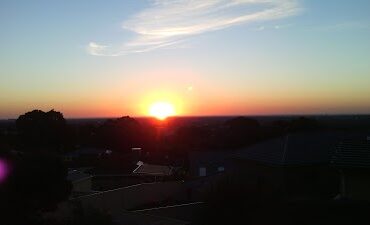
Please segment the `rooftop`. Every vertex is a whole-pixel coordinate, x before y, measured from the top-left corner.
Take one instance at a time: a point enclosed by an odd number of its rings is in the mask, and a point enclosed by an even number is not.
[[[155,165],[151,164],[147,164],[143,163],[144,164],[139,164],[137,168],[132,172],[135,174],[143,174],[157,176],[168,176],[172,174],[173,170],[173,168],[169,166]]]
[[[336,146],[335,151],[331,159],[331,164],[332,164],[339,167],[345,167],[370,168],[370,141],[368,140],[364,140],[362,141],[345,141],[341,142]]]
[[[232,158],[252,160],[267,164],[278,165],[304,165],[325,163],[329,163],[337,145],[339,143],[346,140],[366,140],[366,135],[362,134],[336,131],[322,131],[320,132],[305,132],[290,134],[285,136],[272,139],[247,147],[237,150]]]

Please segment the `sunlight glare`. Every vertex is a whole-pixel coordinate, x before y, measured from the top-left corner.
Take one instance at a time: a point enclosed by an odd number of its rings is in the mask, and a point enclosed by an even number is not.
[[[164,120],[165,119],[169,116],[171,116],[175,115],[175,110],[172,104],[171,104],[167,102],[156,102],[151,105],[149,109],[149,114],[154,117],[160,120]]]

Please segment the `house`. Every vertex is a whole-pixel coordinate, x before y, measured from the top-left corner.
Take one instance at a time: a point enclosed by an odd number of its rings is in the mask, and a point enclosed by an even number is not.
[[[172,176],[175,172],[175,168],[171,166],[158,165],[152,164],[142,163],[144,162],[140,161],[137,163],[137,167],[133,170],[132,174],[147,177],[153,177],[154,179],[154,181],[162,180],[166,177]]]
[[[247,147],[240,149],[234,153],[233,160],[237,171],[242,171],[244,179],[254,180],[257,188],[264,195],[278,190],[282,196],[292,199],[311,198],[333,198],[339,191],[339,173],[329,165],[331,157],[335,150],[335,146],[341,141],[346,140],[354,140],[364,136],[363,134],[335,131],[315,131],[290,134],[285,136],[272,139]]]
[[[232,167],[232,163],[228,160],[231,155],[229,152],[210,152],[212,151],[204,152],[198,151],[194,151],[189,153],[188,160],[189,158],[189,173],[191,177],[203,177],[215,175],[226,171],[230,171]]]
[[[339,171],[340,175],[340,194],[338,198],[350,199],[355,200],[370,200],[370,140],[367,138],[362,140],[349,140],[340,142],[336,147],[333,155],[331,159],[331,164]]]

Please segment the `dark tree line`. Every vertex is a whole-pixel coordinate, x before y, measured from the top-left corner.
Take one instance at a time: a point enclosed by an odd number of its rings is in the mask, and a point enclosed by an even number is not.
[[[170,145],[177,151],[197,150],[230,150],[253,144],[267,139],[284,135],[292,132],[311,131],[321,129],[319,124],[316,120],[304,117],[299,117],[291,120],[279,121],[275,121],[267,125],[261,125],[258,120],[246,117],[236,117],[226,121],[218,126],[187,126],[179,127],[169,141]]]
[[[156,132],[154,128],[149,126],[144,126],[134,119],[127,116],[116,119],[112,119],[106,120],[102,125],[88,124],[77,126],[68,125],[62,113],[52,110],[48,112],[44,112],[40,110],[33,110],[18,117],[16,121],[16,143],[7,143],[6,138],[0,135],[1,145],[11,149],[6,145],[13,144],[13,148],[21,151],[32,152],[46,152],[63,153],[74,150],[76,146],[85,146],[109,149],[115,151],[127,152],[133,147],[149,147],[154,145]]]
[[[130,152],[131,148],[136,147],[140,147],[148,151],[153,151],[157,150],[164,151],[180,152],[192,150],[223,150],[232,149],[248,145],[290,132],[295,132],[318,129],[319,125],[316,120],[309,118],[301,117],[291,120],[286,120],[276,121],[268,125],[262,125],[255,119],[244,117],[235,117],[215,126],[209,125],[195,125],[187,124],[175,127],[174,132],[168,135],[160,134],[160,129],[157,125],[149,123],[142,123],[133,118],[127,116],[115,119],[109,119],[100,124],[86,123],[75,125],[67,123],[62,113],[52,110],[48,112],[44,112],[40,110],[34,110],[21,115],[16,121],[16,135],[10,136],[0,136],[0,146],[7,149],[13,148],[22,151],[29,151],[33,152],[38,151],[53,152],[61,154],[69,151],[73,151],[79,147],[92,147],[112,150],[114,152],[125,153]]]
[[[130,151],[132,147],[137,147],[150,148],[150,144],[154,144],[155,136],[155,130],[150,127],[145,127],[136,120],[130,117],[127,116],[116,119],[112,119],[108,120],[101,126],[96,129],[96,143],[99,147],[103,147],[111,149],[114,151]]]

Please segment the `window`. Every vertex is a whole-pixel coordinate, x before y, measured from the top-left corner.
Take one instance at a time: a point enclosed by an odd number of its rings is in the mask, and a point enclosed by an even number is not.
[[[199,176],[206,176],[206,168],[204,167],[200,167],[199,170]]]

